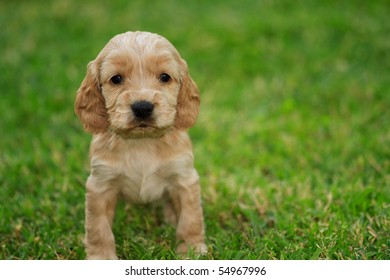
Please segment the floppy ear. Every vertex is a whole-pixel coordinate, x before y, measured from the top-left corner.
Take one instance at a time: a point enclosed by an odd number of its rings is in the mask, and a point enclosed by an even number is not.
[[[97,66],[95,61],[92,61],[88,64],[86,76],[77,92],[75,104],[75,111],[78,116],[83,124],[85,130],[91,133],[98,133],[106,131],[108,127],[108,118],[107,111],[105,106],[105,102],[100,90],[98,72]]]
[[[181,67],[183,72],[183,76],[177,102],[176,111],[175,127],[181,129],[187,129],[193,126],[195,123],[199,112],[200,102],[199,92],[197,86],[190,76],[188,72],[188,68],[186,62],[183,60],[181,60]]]

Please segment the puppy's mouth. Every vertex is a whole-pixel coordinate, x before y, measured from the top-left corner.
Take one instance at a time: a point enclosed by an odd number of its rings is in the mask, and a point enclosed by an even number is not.
[[[137,128],[143,128],[152,127],[152,128],[154,127],[150,125],[145,123],[140,123],[139,125],[134,127],[135,128],[139,127]]]
[[[160,128],[155,125],[154,122],[142,121],[136,122],[134,124],[134,122],[129,125],[129,129],[130,131],[135,130],[159,130]]]
[[[159,128],[151,122],[141,121],[139,122],[134,122],[130,124],[129,125],[128,129],[130,133],[133,131],[147,131],[158,130]]]
[[[170,130],[171,127],[159,127],[152,123],[144,122],[135,123],[132,123],[126,128],[119,129],[121,128],[112,129],[123,138],[127,139],[132,138],[159,138],[163,136],[166,132]]]

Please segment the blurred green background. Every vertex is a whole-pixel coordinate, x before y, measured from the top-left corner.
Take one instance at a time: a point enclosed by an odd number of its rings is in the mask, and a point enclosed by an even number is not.
[[[390,196],[390,26],[388,1],[325,1],[303,0],[184,1],[172,0],[161,1],[23,0],[0,2],[0,201],[0,259],[84,259],[85,255],[82,242],[84,229],[84,186],[88,173],[88,150],[90,135],[86,134],[73,111],[75,94],[85,74],[86,64],[93,59],[112,36],[130,30],[141,30],[159,33],[170,40],[189,64],[191,74],[201,91],[201,112],[196,126],[189,131],[193,140],[197,168],[201,178],[209,253],[201,259],[390,259]],[[161,209],[157,206],[140,207],[121,204],[118,209],[114,227],[119,257],[123,259],[175,259],[174,229],[161,222]]]

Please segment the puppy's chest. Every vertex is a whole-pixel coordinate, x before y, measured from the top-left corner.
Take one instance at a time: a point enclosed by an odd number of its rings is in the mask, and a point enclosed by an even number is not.
[[[197,179],[197,175],[188,157],[179,156],[169,159],[163,159],[156,154],[151,152],[135,151],[117,154],[114,160],[108,160],[101,158],[91,158],[91,174],[98,188],[114,188],[127,199],[133,202],[141,203],[154,201],[162,197],[165,192],[178,186],[184,180],[180,178]]]
[[[165,175],[164,168],[165,170],[165,164],[159,160],[148,160],[144,158],[133,158],[123,161],[120,167],[121,172],[113,179],[113,183],[120,189],[121,194],[131,201],[136,202],[148,202],[156,200],[162,197],[163,193],[170,187],[169,180]]]

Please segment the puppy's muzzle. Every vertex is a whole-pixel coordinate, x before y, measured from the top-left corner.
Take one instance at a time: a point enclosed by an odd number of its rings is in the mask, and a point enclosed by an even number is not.
[[[131,108],[135,116],[140,119],[145,119],[149,118],[152,114],[154,109],[154,105],[150,102],[146,101],[140,101],[133,103],[131,106]]]

